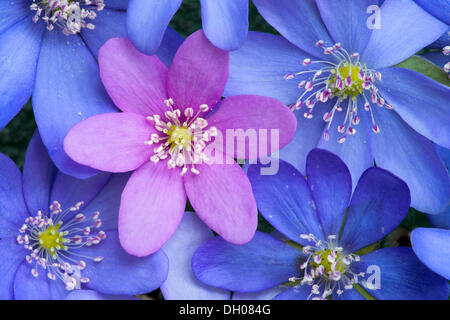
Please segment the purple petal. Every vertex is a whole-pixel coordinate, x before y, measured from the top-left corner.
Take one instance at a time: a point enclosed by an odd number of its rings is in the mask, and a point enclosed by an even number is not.
[[[168,169],[167,164],[163,162],[156,164],[149,162],[135,171],[129,180],[123,192],[119,214],[119,231],[120,241],[123,247],[128,253],[140,257],[148,255],[159,250],[163,245],[174,233],[182,218],[186,202],[186,196],[179,170],[175,169]]]
[[[105,171],[114,172],[126,172],[137,168],[149,160],[153,147],[146,145],[145,141],[149,140],[150,136],[154,131],[154,129],[146,118],[137,114],[129,113],[108,113],[89,118],[73,127],[64,141],[64,148],[68,155],[75,161],[82,164]]]
[[[100,50],[99,57],[100,75],[103,83],[108,93],[114,102],[122,111],[135,113],[147,116],[157,114],[162,114],[167,108],[163,101],[167,99],[166,86],[168,68],[155,56],[147,56],[139,52],[128,39],[115,38],[108,41]]]
[[[180,47],[176,54],[172,64],[169,70],[168,81],[168,96],[173,99],[176,106],[182,110],[188,107],[194,108],[194,115],[198,110],[200,105],[205,104],[211,107],[215,106],[221,98],[228,77],[229,59],[229,53],[213,46],[205,36],[201,30],[189,36]]]
[[[253,236],[256,230],[257,224],[257,210],[250,183],[244,172],[234,160],[227,158],[231,164],[203,164],[196,166],[200,172],[197,176],[189,172],[184,177],[185,189],[190,202],[195,211],[206,224],[226,240],[232,243],[239,244],[247,243]]]
[[[215,126],[224,138],[225,144],[222,149],[231,157],[241,159],[253,159],[262,158],[275,152],[290,142],[294,135],[297,124],[295,117],[289,109],[282,103],[275,99],[267,97],[248,95],[238,95],[240,96],[229,97],[222,101],[219,108],[208,120],[211,126]],[[250,138],[246,137],[248,132]],[[232,136],[236,134],[236,139]],[[230,138],[227,137],[231,134]]]

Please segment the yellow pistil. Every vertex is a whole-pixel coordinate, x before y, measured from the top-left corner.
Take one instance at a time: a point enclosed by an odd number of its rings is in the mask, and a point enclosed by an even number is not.
[[[332,250],[329,249],[325,250],[326,249],[319,251],[315,254],[315,256],[319,256],[320,254],[321,260],[320,264],[318,264],[314,262],[312,262],[312,266],[316,268],[320,266],[320,265],[324,267],[326,276],[327,275],[334,270],[332,268],[332,263],[328,260],[328,256],[331,254]],[[345,267],[341,260],[340,259],[340,253],[336,251],[336,256],[335,261],[337,261],[335,269],[335,271],[343,272],[345,271]]]
[[[171,152],[175,147],[185,148],[184,149],[190,150],[191,145],[192,135],[188,128],[185,126],[179,127],[173,125],[169,127],[172,128],[166,133],[169,137],[168,141],[171,145],[170,148]]]
[[[336,96],[352,96],[356,97],[360,94],[362,94],[364,90],[363,86],[363,82],[360,78],[359,75],[361,71],[360,67],[354,65],[350,65],[347,61],[343,66],[338,69],[340,77],[344,82],[350,75],[352,83],[350,87],[345,85],[344,89],[342,90],[335,88],[335,84],[337,76],[336,71],[332,72],[335,74],[330,81],[333,94]]]
[[[58,249],[64,246],[63,243],[63,237],[62,233],[58,231],[60,226],[60,224],[56,224],[58,225],[51,225],[44,231],[39,235],[39,242],[42,247],[52,252],[56,249]]]

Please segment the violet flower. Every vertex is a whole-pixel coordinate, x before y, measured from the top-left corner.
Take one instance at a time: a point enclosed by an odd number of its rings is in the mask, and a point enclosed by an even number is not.
[[[250,184],[244,172],[232,159],[239,157],[256,159],[267,155],[285,145],[291,140],[296,128],[295,118],[286,106],[277,100],[260,96],[244,95],[232,97],[220,101],[228,76],[228,53],[213,46],[200,30],[186,39],[177,52],[169,70],[156,56],[147,56],[136,50],[128,39],[111,39],[100,50],[99,61],[101,78],[109,94],[122,113],[109,113],[92,117],[78,124],[68,133],[64,143],[66,152],[77,162],[103,171],[116,172],[134,171],[122,194],[119,218],[119,231],[121,243],[127,252],[140,257],[157,251],[174,233],[183,216],[187,197],[196,212],[205,223],[225,239],[234,243],[246,243],[253,237],[257,224],[257,211]],[[243,131],[266,132],[277,132],[280,141],[264,141],[260,139],[256,145],[247,146],[244,134],[237,138],[238,146],[245,144],[246,150],[229,149],[229,143],[234,144],[233,138],[226,141],[226,148],[218,138],[235,129]],[[250,149],[256,149],[256,156]]]

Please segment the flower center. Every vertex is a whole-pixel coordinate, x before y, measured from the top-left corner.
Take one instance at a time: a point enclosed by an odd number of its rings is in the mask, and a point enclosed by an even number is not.
[[[342,290],[349,290],[353,288],[353,284],[358,283],[358,277],[364,276],[364,273],[355,274],[351,271],[350,266],[353,262],[357,262],[361,259],[356,254],[345,254],[342,247],[339,247],[335,241],[337,237],[333,235],[328,236],[328,241],[325,242],[317,239],[313,234],[303,234],[299,236],[312,244],[302,248],[302,254],[301,259],[305,261],[300,266],[300,271],[302,275],[299,277],[291,277],[288,281],[302,285],[306,284],[311,286],[311,292],[308,298],[319,299],[325,299],[334,292],[340,295],[345,291]]]
[[[95,262],[103,261],[103,257],[92,257],[83,255],[77,252],[77,249],[98,244],[106,238],[106,233],[102,230],[93,235],[91,230],[100,228],[102,223],[99,218],[100,212],[95,212],[91,219],[86,219],[85,215],[81,213],[77,213],[83,204],[83,202],[79,202],[74,206],[63,212],[59,203],[56,200],[50,207],[50,213],[44,214],[39,210],[36,216],[26,218],[25,222],[19,230],[19,234],[16,239],[18,244],[31,252],[26,257],[26,261],[30,264],[35,264],[31,271],[34,277],[38,277],[40,268],[46,272],[49,279],[54,281],[58,278],[64,282],[67,290],[79,289],[81,284],[89,282],[89,278],[81,276],[81,271],[86,268],[86,263],[83,259],[89,259]]]
[[[360,62],[360,57],[359,53],[350,54],[337,43],[330,47],[324,47],[324,42],[320,40],[315,44],[323,50],[324,54],[333,56],[333,61],[313,61],[308,58],[303,61],[303,65],[310,69],[298,73],[285,75],[286,80],[294,79],[295,77],[312,75],[309,80],[303,80],[299,82],[298,88],[305,90],[295,103],[290,107],[292,111],[301,109],[304,105],[308,109],[304,114],[305,118],[311,119],[316,105],[319,102],[325,103],[330,100],[335,99],[334,107],[323,115],[323,120],[328,123],[327,127],[324,133],[324,140],[329,141],[329,130],[332,122],[335,117],[336,112],[342,112],[345,108],[345,115],[343,123],[337,126],[337,130],[341,135],[337,142],[342,143],[346,141],[348,135],[354,135],[356,131],[355,127],[360,123],[358,100],[359,96],[364,99],[364,110],[370,113],[372,124],[372,130],[377,134],[381,131],[376,123],[372,109],[373,104],[392,109],[392,106],[386,102],[379,92],[375,84],[376,80],[381,80],[381,73],[368,68]],[[318,64],[323,66],[317,69],[310,67],[314,64]],[[366,97],[370,95],[370,99]]]
[[[88,22],[88,20],[94,20],[97,16],[96,11],[101,11],[105,8],[104,0],[32,0],[30,7],[31,10],[36,12],[32,19],[35,23],[41,19],[47,24],[47,28],[49,31],[53,30],[55,25],[61,28],[64,34],[71,35],[79,33],[83,27],[92,30],[96,27],[93,24]]]
[[[168,159],[167,163],[170,170],[176,167],[181,168],[181,176],[187,172],[189,166],[191,172],[195,174],[200,174],[195,166],[208,159],[204,152],[207,144],[217,135],[217,131],[216,127],[209,127],[207,120],[199,116],[209,111],[211,109],[205,104],[200,105],[198,113],[194,115],[194,110],[190,107],[185,109],[183,114],[180,109],[174,108],[174,103],[172,99],[167,99],[165,103],[169,110],[164,113],[164,121],[159,114],[146,118],[153,123],[155,128],[160,133],[153,133],[145,144],[149,145],[158,144],[154,149],[154,155],[150,158],[155,164],[161,160]]]

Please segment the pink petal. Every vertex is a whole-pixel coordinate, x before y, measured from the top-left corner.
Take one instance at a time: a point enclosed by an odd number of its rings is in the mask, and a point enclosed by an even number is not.
[[[196,111],[201,104],[206,104],[211,107],[215,106],[222,96],[228,76],[229,62],[229,56],[228,52],[214,47],[204,35],[203,31],[199,30],[187,38],[177,51],[169,71],[168,80],[168,94],[174,101],[175,105],[183,110],[184,108],[191,107]]]
[[[186,203],[186,195],[179,169],[167,169],[167,162],[161,162],[156,164],[149,162],[133,173],[126,186],[122,194],[119,215],[119,236],[122,247],[129,253],[139,257],[148,255],[158,251],[173,234],[181,221]]]
[[[132,113],[107,113],[91,117],[79,123],[72,128],[64,139],[64,150],[74,161],[87,166],[104,171],[113,172],[125,172],[133,170],[137,168],[150,159],[154,146],[149,146],[144,143],[155,130],[145,117]]]
[[[227,154],[235,158],[244,159],[253,159],[260,158],[277,151],[286,145],[293,139],[297,125],[296,119],[292,112],[281,102],[273,98],[251,95],[240,95],[227,98],[221,102],[219,109],[207,120],[209,124],[216,127],[223,137],[224,145]],[[233,131],[228,129],[242,129],[241,135],[236,132],[237,138],[233,139]],[[227,128],[230,135],[227,140]]]
[[[101,48],[99,52],[99,59],[100,75],[103,83],[109,95],[113,101],[122,111],[138,113],[145,116],[163,113],[167,108],[164,103],[167,98],[167,93],[166,86],[168,70],[166,66],[160,61],[156,55],[152,56],[148,56],[139,52],[128,39],[118,38],[114,38],[107,41]]]
[[[201,219],[212,229],[229,242],[236,244],[243,244],[249,242],[255,234],[257,223],[257,209],[250,182],[242,169],[232,159],[228,159],[234,164],[202,164],[195,167],[201,172],[197,175],[188,172],[184,177],[185,189],[191,204]]]

